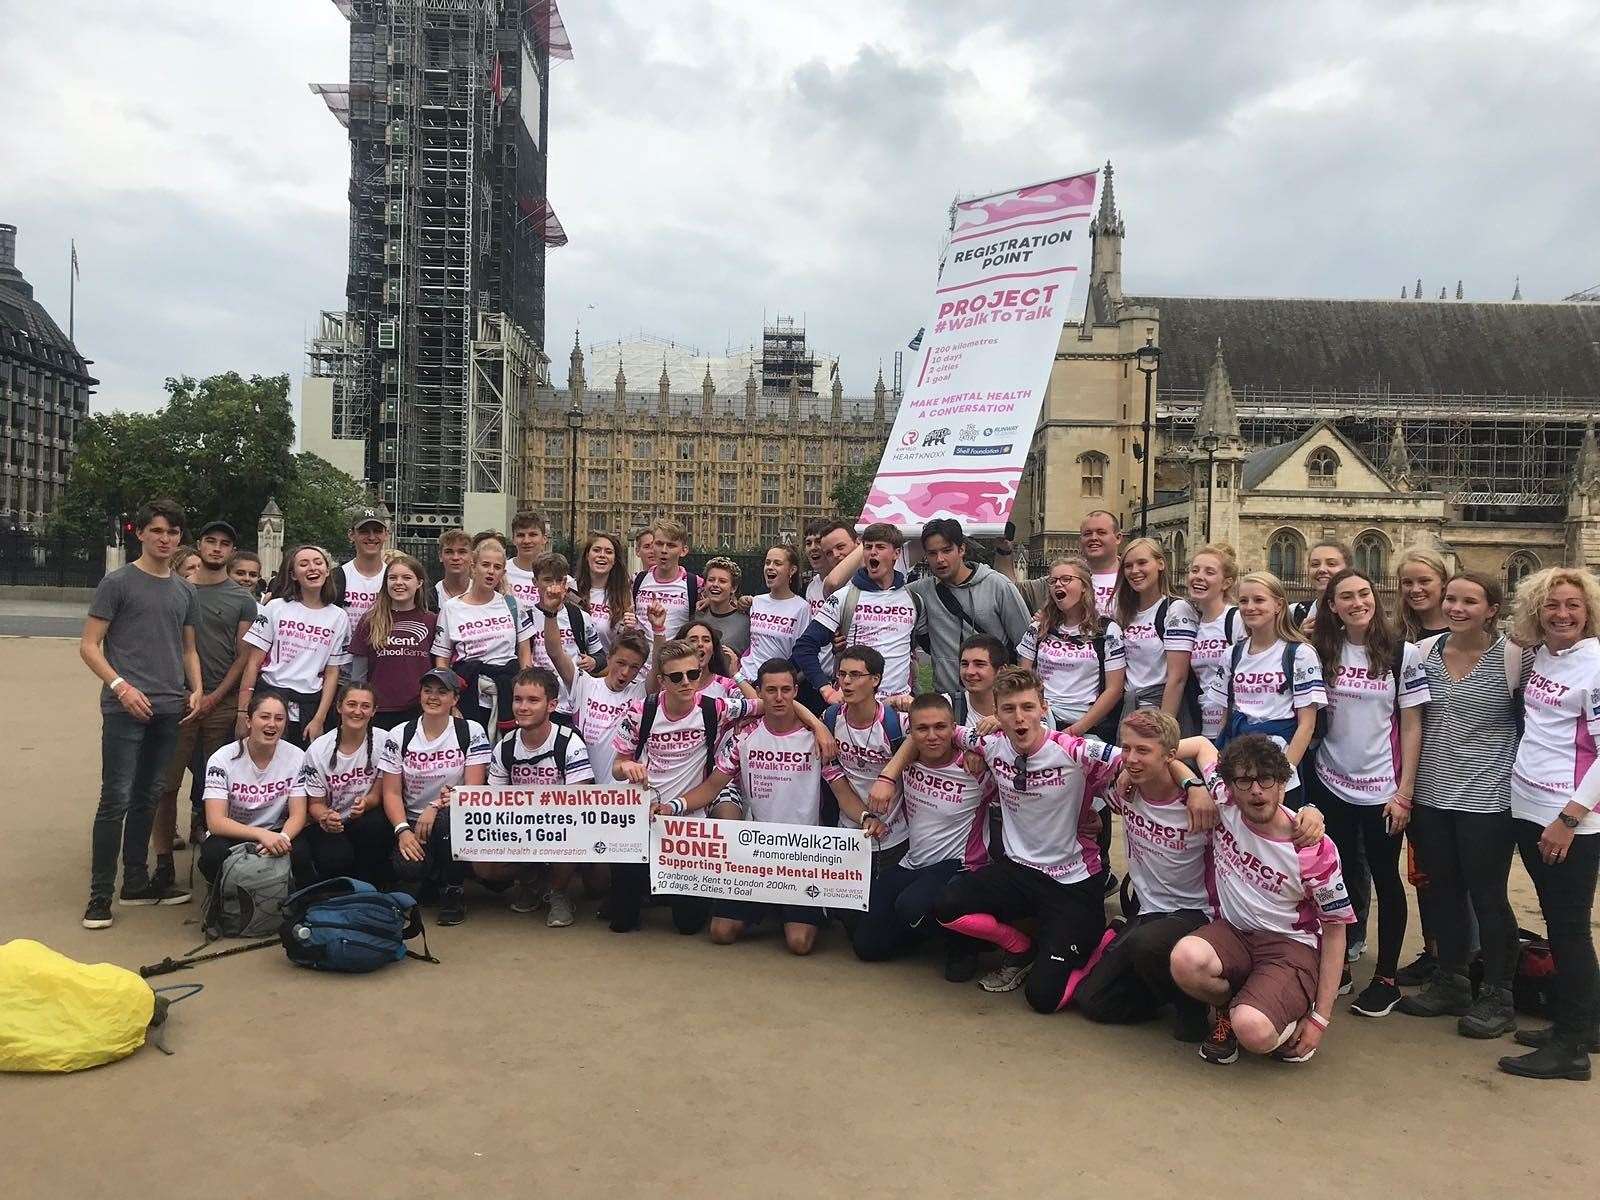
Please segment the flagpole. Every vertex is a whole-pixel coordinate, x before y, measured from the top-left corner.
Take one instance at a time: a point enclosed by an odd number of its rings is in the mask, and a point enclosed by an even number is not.
[[[75,343],[75,285],[77,274],[77,261],[75,247],[75,239],[69,240],[70,252],[69,277],[69,342]]]

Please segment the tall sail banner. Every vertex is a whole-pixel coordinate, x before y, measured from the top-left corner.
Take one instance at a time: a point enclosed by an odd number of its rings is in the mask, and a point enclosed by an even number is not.
[[[1090,265],[1089,225],[1097,197],[1098,172],[1090,172],[958,204],[921,351],[861,517],[861,523],[886,522],[912,533],[933,518],[956,517],[968,534],[999,534],[1010,517],[1065,319]]]

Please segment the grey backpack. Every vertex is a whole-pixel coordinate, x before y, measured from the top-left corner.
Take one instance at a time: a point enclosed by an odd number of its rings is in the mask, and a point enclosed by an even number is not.
[[[208,940],[217,937],[263,937],[276,934],[282,921],[283,912],[293,888],[289,857],[258,854],[254,843],[246,842],[233,847],[223,861],[207,899],[202,924]]]

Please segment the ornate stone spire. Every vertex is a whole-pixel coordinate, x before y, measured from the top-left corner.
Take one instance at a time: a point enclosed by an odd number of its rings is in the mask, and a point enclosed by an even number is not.
[[[623,367],[620,363],[614,380],[615,398],[615,404],[619,410],[625,408],[626,400],[626,387],[627,383]]]
[[[1420,277],[1418,277],[1416,281],[1416,285],[1413,293],[1413,297],[1420,300],[1421,299],[1422,285]]]
[[[798,375],[793,375],[790,380],[788,413],[790,421],[798,421],[800,414],[800,381]]]
[[[759,392],[752,361],[745,384],[745,416],[752,419],[757,415],[757,397]]]
[[[712,413],[713,401],[715,394],[715,385],[711,376],[709,359],[708,359],[704,376],[701,387],[702,395],[702,413],[708,416]]]
[[[882,367],[880,363],[875,385],[873,390],[874,404],[873,420],[880,422],[886,420],[886,397],[887,391],[883,376]]]
[[[1196,423],[1194,434],[1196,439],[1208,435],[1217,437],[1220,443],[1228,445],[1242,442],[1238,413],[1223,355],[1222,342],[1219,336]]]
[[[668,401],[670,390],[670,382],[665,357],[663,357],[662,369],[658,381],[659,408],[664,412],[668,409]]]
[[[1392,433],[1388,455],[1385,464],[1385,470],[1392,483],[1402,491],[1410,491],[1413,483],[1412,467],[1402,422],[1397,413]]]
[[[1455,299],[1460,300],[1464,299],[1463,280],[1458,279],[1457,287],[1455,293]]]
[[[1514,291],[1511,298],[1512,302],[1518,302],[1522,300],[1520,288],[1520,276],[1518,275],[1515,279]]]
[[[1592,495],[1600,486],[1600,446],[1597,442],[1594,420],[1592,415],[1586,423],[1585,433],[1574,470],[1573,490]]]
[[[581,399],[586,385],[584,370],[584,357],[579,340],[579,332],[575,327],[573,347],[569,359],[569,378],[568,382],[569,392],[575,402]]]
[[[1447,299],[1447,287],[1442,286],[1440,291],[1439,298],[1440,301]]]
[[[1408,289],[1406,285],[1403,285],[1402,288],[1401,297],[1400,298],[1404,300],[1408,298]]]
[[[1103,236],[1122,237],[1125,233],[1125,228],[1121,216],[1116,209],[1114,191],[1114,174],[1112,164],[1108,158],[1104,168],[1098,209],[1090,227],[1090,236]]]
[[[843,415],[842,404],[843,388],[841,376],[836,363],[833,370],[833,377],[831,391],[831,415],[835,420],[841,419]]]

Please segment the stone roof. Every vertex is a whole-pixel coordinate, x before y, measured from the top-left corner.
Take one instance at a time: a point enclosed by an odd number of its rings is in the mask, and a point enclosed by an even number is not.
[[[1319,432],[1327,430],[1352,457],[1381,478],[1387,478],[1386,473],[1373,464],[1348,437],[1342,434],[1334,424],[1324,420],[1316,423],[1296,438],[1253,452],[1244,459],[1241,470],[1241,487],[1247,491],[1255,489],[1280,466],[1293,457]]]
[[[33,298],[32,288],[15,268],[9,266],[0,272],[0,351],[30,360],[51,371],[78,379],[91,386],[99,382],[86,373],[87,362],[41,304]]]
[[[1486,394],[1600,396],[1600,304],[1556,303],[1128,296],[1125,304],[1158,308],[1162,355],[1158,386],[1170,390],[1203,392],[1218,338],[1223,340],[1229,374],[1236,388],[1260,390],[1388,391],[1396,394],[1481,395]]]

